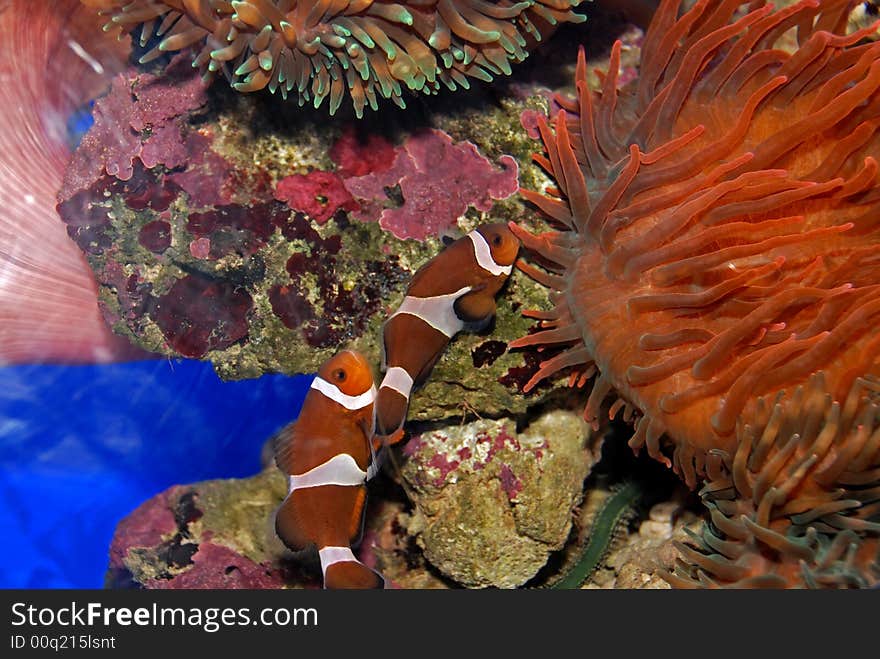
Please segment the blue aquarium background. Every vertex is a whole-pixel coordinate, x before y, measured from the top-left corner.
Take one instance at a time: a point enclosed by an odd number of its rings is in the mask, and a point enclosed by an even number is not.
[[[26,365],[0,368],[0,530],[0,588],[101,588],[108,561],[108,549],[117,522],[145,500],[172,485],[208,479],[251,476],[261,469],[261,452],[270,435],[297,416],[312,376],[264,376],[255,380],[223,382],[208,363],[189,360],[150,360],[106,365],[72,366]]]

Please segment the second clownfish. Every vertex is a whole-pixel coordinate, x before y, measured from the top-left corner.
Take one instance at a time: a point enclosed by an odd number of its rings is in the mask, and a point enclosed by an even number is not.
[[[510,274],[521,244],[505,223],[495,223],[481,226],[451,244],[417,271],[407,289],[403,302],[383,326],[383,367],[385,374],[376,397],[374,430],[377,436],[389,436],[400,430],[406,418],[411,392],[424,384],[449,341],[458,332],[465,329],[477,331],[487,325],[496,313],[495,297]]]
[[[275,443],[276,463],[289,477],[289,493],[275,513],[276,533],[290,549],[298,551],[313,545],[317,548],[323,575],[325,588],[382,588],[385,584],[383,577],[359,561],[350,547],[359,540],[362,532],[367,481],[376,473],[377,464],[371,429],[375,388],[371,369],[364,357],[357,352],[345,350],[331,358],[321,366],[305,398],[297,421],[279,434]]]

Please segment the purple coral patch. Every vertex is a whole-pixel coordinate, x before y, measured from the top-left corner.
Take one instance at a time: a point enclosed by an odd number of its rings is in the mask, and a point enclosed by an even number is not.
[[[113,188],[124,195],[125,204],[132,210],[140,211],[148,208],[158,212],[167,210],[178,194],[180,189],[176,184],[163,175],[146,170],[139,162],[134,164],[132,176],[126,181],[114,181]]]
[[[286,268],[291,278],[290,282],[275,286],[268,292],[273,311],[289,329],[300,331],[309,345],[318,348],[333,347],[362,334],[369,320],[388,296],[390,287],[399,285],[407,273],[397,263],[396,257],[380,261],[365,261],[359,264],[361,275],[348,286],[339,284],[340,259],[350,258],[342,253],[341,235],[332,235],[322,239],[303,214],[298,213],[282,225],[282,234],[289,240],[301,240],[309,245],[308,252],[295,252],[287,261]],[[319,293],[317,306],[313,304],[315,288]]]
[[[248,333],[247,316],[253,305],[252,297],[245,291],[231,283],[213,280],[200,275],[187,275],[176,282],[168,293],[158,299],[151,312],[151,316],[171,346],[179,353],[187,357],[200,358],[211,350],[223,349],[247,337]]]
[[[163,589],[248,589],[279,588],[285,584],[279,571],[259,564],[225,546],[209,542],[201,542],[192,557],[192,566],[170,579],[150,579],[146,585],[150,588]]]
[[[536,140],[540,139],[540,133],[538,127],[540,118],[546,119],[546,114],[533,109],[524,109],[520,115],[520,123],[523,128],[531,139]]]
[[[233,165],[211,148],[212,138],[194,130],[188,134],[185,144],[187,155],[187,166],[185,170],[172,173],[169,177],[190,196],[190,205],[195,208],[228,204],[233,200],[233,180],[235,171]],[[244,187],[244,192],[249,188]]]
[[[362,211],[357,216],[363,220],[378,220],[381,226],[399,238],[412,238],[423,240],[429,236],[440,236],[456,226],[458,220],[470,206],[483,211],[491,210],[494,200],[503,199],[515,193],[518,185],[518,169],[513,157],[501,156],[498,169],[479,153],[475,145],[467,141],[454,143],[449,135],[439,130],[429,129],[412,135],[398,150],[390,169],[345,179],[345,186],[361,204]]]
[[[110,560],[109,565],[110,569],[125,569],[123,561],[131,547],[152,547],[162,542],[164,536],[171,534],[177,530],[177,526],[173,506],[183,488],[172,488],[154,496],[141,504],[120,522],[115,531],[109,550]]]
[[[67,224],[67,233],[86,254],[99,255],[110,246],[111,242],[106,233],[110,226],[109,207],[92,203],[90,191],[84,191],[74,195],[69,199],[57,206],[60,218]]]
[[[139,233],[138,240],[141,245],[153,253],[160,254],[164,252],[171,244],[172,237],[171,226],[168,222],[161,220],[156,220],[148,223],[142,227]]]
[[[436,432],[414,436],[403,448],[404,455],[420,465],[418,478],[421,483],[438,489],[444,486],[453,472],[460,471],[467,473],[479,472],[494,464],[498,466],[498,477],[505,492],[510,500],[514,500],[523,487],[523,483],[515,474],[509,464],[500,461],[496,456],[505,450],[517,453],[523,452],[523,448],[516,436],[508,432],[507,425],[499,424],[495,430],[479,429],[470,439],[458,437],[454,438],[442,432]]]
[[[498,432],[494,437],[487,432],[479,432],[476,436],[476,443],[488,445],[488,449],[483,460],[474,465],[475,470],[481,469],[493,459],[496,454],[505,447],[505,444],[509,444],[512,449],[518,451],[520,450],[520,445],[516,437],[509,434],[504,428],[500,428]]]
[[[433,485],[438,488],[442,486],[445,481],[447,476],[454,471],[461,463],[457,460],[450,460],[444,455],[440,453],[435,453],[427,463],[427,466],[438,470],[439,474],[437,478],[433,481]]]
[[[137,273],[127,274],[123,266],[112,260],[108,260],[103,272],[104,280],[117,291],[119,303],[119,318],[131,325],[135,326],[153,303],[151,283],[141,280]]]
[[[395,147],[384,138],[378,135],[370,134],[365,136],[357,134],[353,128],[349,128],[332,146],[329,153],[330,157],[337,166],[337,171],[341,177],[347,178],[364,176],[371,173],[384,171],[390,168],[395,158]]]
[[[502,464],[499,471],[499,477],[503,489],[508,499],[512,501],[515,500],[518,494],[523,488],[523,483],[513,472],[510,466],[506,464]]]
[[[296,286],[283,285],[270,288],[269,297],[273,311],[289,329],[305,329],[305,324],[314,318],[314,310],[303,292]]]
[[[471,353],[473,365],[476,369],[493,363],[502,355],[507,351],[507,344],[501,341],[493,340],[489,340],[474,348]]]
[[[404,456],[408,458],[412,458],[421,452],[425,448],[426,444],[425,440],[423,440],[422,435],[417,435],[410,438],[402,447],[401,451]]]
[[[237,254],[241,256],[251,256],[264,246],[277,227],[285,222],[290,213],[283,205],[275,202],[269,202],[251,206],[231,205],[220,206],[210,211],[191,213],[187,220],[186,228],[196,239],[190,246],[190,251],[194,258],[215,260],[231,254]]]
[[[511,367],[503,376],[498,378],[498,382],[507,387],[521,392],[526,383],[540,370],[541,364],[561,352],[562,348],[552,348],[542,352],[532,351],[523,351],[524,366]],[[530,391],[546,390],[552,388],[553,384],[547,380],[542,380]]]

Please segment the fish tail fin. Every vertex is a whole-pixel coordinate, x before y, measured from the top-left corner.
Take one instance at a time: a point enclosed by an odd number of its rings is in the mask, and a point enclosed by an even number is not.
[[[349,547],[325,547],[318,551],[324,576],[324,587],[328,589],[381,589],[386,587],[384,577],[358,560]]]

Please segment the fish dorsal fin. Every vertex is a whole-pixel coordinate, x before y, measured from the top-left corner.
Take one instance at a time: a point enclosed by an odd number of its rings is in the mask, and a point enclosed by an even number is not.
[[[293,445],[296,440],[296,419],[287,424],[276,432],[271,439],[272,447],[275,458],[276,465],[286,474],[293,474]]]

